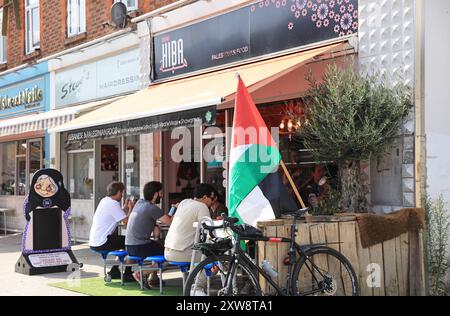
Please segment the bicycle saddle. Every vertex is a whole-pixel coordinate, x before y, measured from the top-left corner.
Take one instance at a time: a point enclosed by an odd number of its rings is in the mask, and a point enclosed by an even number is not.
[[[236,226],[236,229],[241,237],[253,238],[258,237],[262,237],[264,236],[263,232],[259,229],[250,225],[246,224],[244,224]]]

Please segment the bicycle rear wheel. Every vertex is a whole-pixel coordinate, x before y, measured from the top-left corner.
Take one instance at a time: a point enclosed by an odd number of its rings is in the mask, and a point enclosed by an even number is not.
[[[261,290],[257,279],[252,271],[246,264],[238,263],[234,275],[230,275],[232,266],[235,265],[233,256],[222,255],[217,257],[208,257],[197,265],[190,273],[186,281],[184,292],[184,296],[261,296]],[[227,288],[226,282],[228,275],[231,279],[231,289]]]
[[[359,290],[357,278],[353,268],[348,260],[340,253],[332,248],[324,247],[310,249],[304,256],[302,256],[294,267],[294,271],[292,277],[292,291],[293,295],[340,296],[355,296],[359,295]]]

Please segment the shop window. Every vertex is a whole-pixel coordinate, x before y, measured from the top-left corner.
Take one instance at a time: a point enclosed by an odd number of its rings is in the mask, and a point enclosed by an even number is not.
[[[126,196],[133,196],[136,198],[140,198],[140,150],[139,152],[140,144],[140,135],[130,136],[125,138],[125,175],[125,179],[124,183],[126,188]]]
[[[26,54],[30,54],[40,47],[40,21],[39,4],[39,0],[25,0],[25,40]]]
[[[138,10],[138,0],[115,0],[114,3],[118,2],[122,2],[123,3],[127,6],[127,10],[129,11],[133,11]]]
[[[86,13],[85,0],[67,0],[67,32],[68,32],[67,36],[69,37],[77,35],[86,32]]]
[[[93,186],[94,182],[95,170],[94,156],[93,141],[80,143],[71,144],[66,147],[67,155],[67,168],[68,172],[67,177],[67,188],[72,199],[79,199],[88,200],[93,199],[94,188]]]
[[[15,195],[15,165],[16,147],[16,143],[5,143],[0,145],[0,195]]]
[[[6,36],[1,36],[2,32],[3,18],[3,8],[0,8],[0,64],[3,64],[7,62],[7,55],[6,46],[7,48]]]
[[[25,139],[24,141],[20,141],[17,143],[16,162],[16,195],[22,196],[26,194],[26,183],[27,185],[26,176],[27,173],[26,168],[26,161],[27,143]]]
[[[2,195],[17,195],[22,196],[27,194],[32,177],[34,173],[44,167],[43,164],[43,158],[42,139],[37,139],[33,140],[23,140],[16,142],[5,143],[0,145],[0,165],[1,175],[0,177],[1,187],[0,191]]]
[[[33,140],[28,142],[29,167],[29,178],[31,182],[31,180],[35,172],[36,172],[44,167],[42,163],[43,163],[42,156],[42,144],[41,140]]]

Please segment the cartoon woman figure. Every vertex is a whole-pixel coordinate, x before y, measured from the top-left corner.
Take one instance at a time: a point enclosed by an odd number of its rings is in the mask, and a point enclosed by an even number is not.
[[[63,182],[63,177],[59,171],[52,169],[43,169],[36,172],[33,176],[29,194],[26,198],[24,204],[24,215],[27,221],[25,226],[23,238],[23,253],[35,253],[52,252],[56,250],[70,250],[71,244],[68,218],[70,214],[70,207],[71,203],[69,194],[65,188]]]

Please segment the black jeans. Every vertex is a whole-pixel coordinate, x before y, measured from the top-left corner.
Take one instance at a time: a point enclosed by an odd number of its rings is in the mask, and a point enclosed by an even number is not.
[[[92,250],[97,251],[112,251],[116,250],[125,249],[125,236],[112,235],[108,235],[106,243],[98,247],[91,247]]]
[[[151,256],[155,256],[164,255],[164,246],[160,243],[156,241],[151,241],[150,243],[141,245],[126,245],[126,249],[129,255],[134,256],[145,258]]]
[[[104,244],[98,247],[90,247],[92,250],[97,251],[113,251],[123,249],[125,249],[125,236],[111,235],[110,234],[107,238],[107,242]],[[114,271],[115,273],[119,272],[118,266],[112,266],[110,272]],[[130,274],[133,272],[132,271],[131,267],[126,267],[125,270],[125,274]]]

